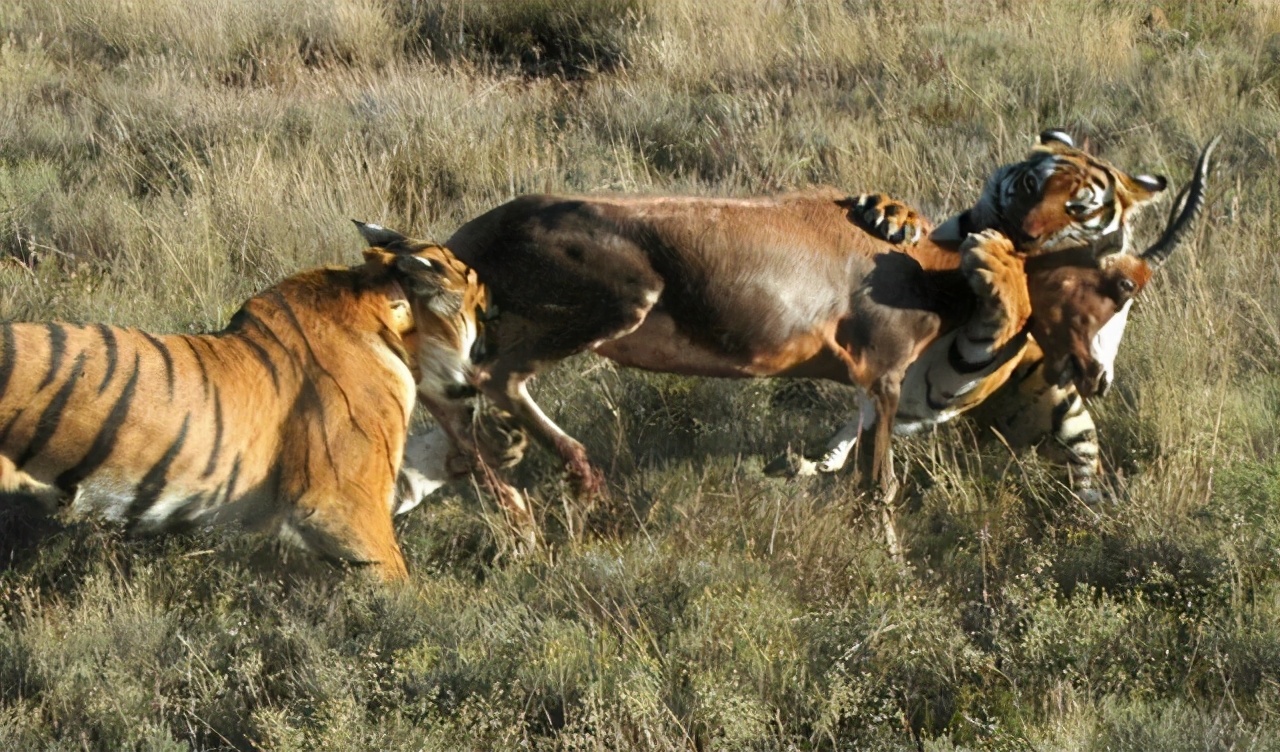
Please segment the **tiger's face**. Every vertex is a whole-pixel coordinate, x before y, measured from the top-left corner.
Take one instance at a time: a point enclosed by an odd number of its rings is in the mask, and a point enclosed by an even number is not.
[[[988,180],[977,204],[940,228],[956,223],[949,231],[966,233],[984,229],[997,229],[1011,239],[1020,250],[1030,253],[1056,250],[1097,242],[1104,237],[1118,233],[1117,249],[1126,250],[1129,244],[1129,229],[1138,209],[1154,199],[1167,187],[1167,180],[1163,176],[1141,175],[1133,176],[1075,146],[1070,136],[1060,130],[1050,130],[1040,134],[1039,143],[1024,161],[1000,167]]]
[[[367,258],[388,266],[405,294],[405,302],[412,319],[404,337],[411,359],[411,364],[420,394],[455,400],[471,396],[476,392],[471,380],[472,360],[483,353],[482,325],[489,306],[487,292],[473,271],[443,246],[408,238],[375,225],[357,225],[371,247],[366,253]]]

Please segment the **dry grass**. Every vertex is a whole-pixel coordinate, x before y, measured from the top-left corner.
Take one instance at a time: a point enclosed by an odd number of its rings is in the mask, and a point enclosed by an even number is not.
[[[440,238],[472,216],[520,192],[620,190],[742,195],[817,183],[896,192],[938,217],[971,201],[991,168],[1021,156],[1039,129],[1064,125],[1119,164],[1185,181],[1198,145],[1224,131],[1207,223],[1144,296],[1120,358],[1120,389],[1094,406],[1118,503],[1088,511],[1063,494],[1056,469],[1009,453],[965,422],[903,446],[914,491],[901,519],[912,565],[903,573],[886,560],[872,513],[847,477],[788,484],[761,476],[761,464],[788,444],[814,443],[850,410],[849,395],[825,386],[680,379],[626,372],[582,358],[541,381],[538,398],[605,466],[614,495],[593,511],[567,505],[554,461],[535,455],[520,471],[537,496],[552,543],[536,556],[511,561],[497,510],[462,487],[400,524],[415,583],[395,594],[293,558],[283,572],[272,549],[226,533],[137,542],[90,523],[44,524],[0,513],[0,748],[543,749],[1278,749],[1280,736],[1280,459],[1280,265],[1275,254],[1280,146],[1280,12],[1272,2],[1094,1],[1074,3],[683,0],[417,0],[216,0],[9,0],[0,14],[0,318],[104,321],[170,331],[215,329],[251,293],[300,267],[357,257],[351,216]]]

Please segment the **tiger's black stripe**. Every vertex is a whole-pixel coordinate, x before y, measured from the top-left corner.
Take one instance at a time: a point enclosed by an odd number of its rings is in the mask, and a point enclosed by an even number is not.
[[[224,421],[219,389],[215,384],[213,391],[215,430],[212,449],[205,468],[201,474],[201,478],[207,478],[211,476],[217,467],[223,437]]]
[[[256,315],[250,313],[245,316],[246,322],[252,325],[265,335],[290,358],[296,360],[296,356],[293,351],[279,336],[275,331]]]
[[[53,383],[65,355],[66,335],[65,329],[58,323],[51,322],[44,324],[49,336],[50,350],[48,370],[37,389],[43,389]]]
[[[247,345],[256,359],[260,362],[267,371],[271,379],[275,392],[279,394],[280,388],[279,373],[276,365],[270,354],[263,345],[252,338],[247,330],[249,323],[260,330],[269,331],[256,316],[244,309],[240,309],[232,318],[228,326],[229,330],[235,331],[239,339]]]
[[[171,353],[166,345],[150,333],[141,330],[140,334],[152,344],[159,353],[164,362],[165,368],[169,399],[172,400],[175,395],[175,382],[174,367]]]
[[[311,345],[307,332],[297,317],[291,305],[284,296],[277,291],[267,294],[277,304],[285,314],[306,349],[311,365],[320,371],[322,375],[330,380],[337,389],[346,404],[349,415],[354,415],[350,398],[339,379],[334,376],[332,372],[321,363]],[[353,426],[368,439],[369,434],[360,423],[356,422]]]
[[[119,430],[127,418],[134,396],[139,376],[140,366],[140,356],[135,352],[133,371],[111,409],[87,453],[76,465],[60,474],[55,481],[58,487],[69,492],[97,469],[109,458],[115,447]]]
[[[7,439],[13,428],[21,417],[25,414],[25,409],[20,409],[5,425],[0,431],[0,447],[3,447]]]
[[[240,471],[241,467],[242,455],[237,453],[226,483],[226,492],[224,498],[224,503],[229,503],[234,499],[235,489]]]
[[[201,381],[205,398],[208,399],[210,392],[210,384],[211,384],[204,359],[200,352],[196,348],[188,336],[182,336],[181,340],[187,347],[190,351],[200,371],[201,377]]]
[[[187,413],[175,439],[139,483],[135,492],[135,498],[130,504],[126,517],[132,524],[142,517],[159,499],[167,483],[167,473],[186,441],[191,415]]]
[[[1069,418],[1078,416],[1084,409],[1083,402],[1076,394],[1072,394],[1070,399],[1064,401],[1054,406],[1051,418],[1053,425],[1059,429],[1065,422]]]
[[[106,369],[98,389],[98,394],[102,395],[109,385],[114,376],[117,367],[118,351],[118,346],[114,331],[111,327],[98,323],[97,328],[103,342],[107,364]]]
[[[74,362],[71,372],[66,380],[42,412],[36,424],[33,435],[27,447],[19,457],[16,463],[20,469],[43,450],[48,442],[57,431],[61,420],[71,396],[82,375],[87,353],[81,352]]]
[[[15,338],[10,324],[2,324],[0,328],[0,374],[0,395],[3,395],[15,369],[17,357]]]
[[[275,302],[287,317],[291,326],[295,329],[302,341],[310,358],[314,361],[315,355],[308,338],[305,330],[302,326],[292,307],[283,295],[276,291],[271,291],[266,295]]]

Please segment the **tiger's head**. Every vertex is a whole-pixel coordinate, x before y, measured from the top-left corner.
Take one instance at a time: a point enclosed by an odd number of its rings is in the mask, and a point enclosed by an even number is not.
[[[479,283],[476,273],[445,247],[424,241],[411,239],[381,226],[355,221],[357,228],[370,247],[365,251],[366,265],[387,269],[405,294],[400,312],[392,314],[402,317],[406,342],[411,353],[410,366],[420,393],[452,399],[468,398],[476,391],[470,380],[473,362],[483,356],[483,323],[489,316],[490,307],[486,288]]]
[[[1023,252],[1051,251],[1097,242],[1105,237],[1118,236],[1110,244],[1119,251],[1129,247],[1129,229],[1136,211],[1162,193],[1168,184],[1164,176],[1131,175],[1077,147],[1071,137],[1061,130],[1051,129],[1040,134],[1038,143],[1025,160],[1000,167],[988,178],[978,203],[939,226],[932,235],[935,240],[959,242],[972,233],[989,229],[999,230]]]

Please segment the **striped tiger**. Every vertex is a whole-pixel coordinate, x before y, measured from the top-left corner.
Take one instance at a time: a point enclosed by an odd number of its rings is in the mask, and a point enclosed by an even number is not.
[[[1118,252],[1129,250],[1131,219],[1166,187],[1165,178],[1145,175],[1132,176],[1076,147],[1070,136],[1057,129],[1042,133],[1038,144],[1026,160],[1000,168],[990,177],[977,204],[934,229],[913,208],[882,194],[864,194],[855,201],[854,218],[870,231],[910,252],[924,234],[937,244],[957,243],[971,234],[998,227],[1022,250],[1041,253],[1088,244]],[[1072,489],[1090,503],[1100,498],[1097,480],[1100,470],[1096,425],[1072,383],[1054,384],[1045,377],[1043,353],[1034,340],[1024,336],[1017,346],[1006,345],[996,350],[988,330],[999,324],[986,317],[985,325],[964,327],[938,340],[908,370],[895,423],[895,433],[911,434],[948,420],[989,400],[982,417],[1018,449],[1037,444],[1049,458],[1067,465]],[[799,475],[840,470],[875,415],[860,405],[861,418],[846,425],[829,440],[825,453],[816,461],[791,459],[791,471]],[[1114,364],[1131,305],[1128,301],[1097,333],[1091,350],[1103,368],[1098,393],[1105,394],[1114,377]],[[1202,189],[1212,143],[1201,156],[1193,183]],[[998,316],[1002,308],[992,305],[987,312]]]
[[[361,266],[309,270],[289,277],[247,301],[221,332],[204,335],[161,335],[100,324],[0,323],[0,502],[33,498],[47,513],[68,505],[73,513],[121,521],[129,531],[152,533],[190,526],[233,522],[274,533],[327,559],[369,566],[381,578],[394,581],[408,574],[390,519],[416,390],[447,400],[445,392],[465,387],[465,370],[485,299],[473,273],[441,246],[426,246],[405,254],[369,249]]]

